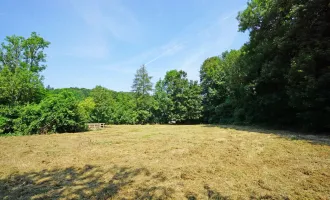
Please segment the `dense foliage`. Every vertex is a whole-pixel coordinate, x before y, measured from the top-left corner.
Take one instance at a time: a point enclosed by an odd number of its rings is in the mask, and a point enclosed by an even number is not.
[[[157,108],[155,109],[155,113],[158,114],[157,119],[159,123],[165,123],[169,121],[182,122],[190,122],[195,121],[200,119],[202,111],[202,99],[200,87],[196,81],[189,81],[187,78],[187,73],[183,71],[172,70],[166,73],[164,80],[159,80],[156,85],[155,97],[157,104]]]
[[[230,51],[219,57],[210,58],[205,61],[201,69],[201,84],[203,88],[204,104],[209,108],[205,110],[205,120],[209,122],[220,122],[274,125],[282,127],[294,127],[309,130],[329,130],[330,126],[330,17],[330,3],[326,0],[294,0],[290,1],[280,0],[273,1],[269,0],[253,0],[248,3],[248,7],[238,15],[240,31],[250,31],[250,40],[238,51]]]
[[[80,114],[78,104],[75,98],[72,93],[63,92],[59,94],[47,97],[39,104],[30,104],[22,108],[20,111],[19,117],[15,120],[14,126],[15,130],[19,133],[25,134],[36,133],[44,134],[50,132],[75,132],[80,131],[85,129],[85,124],[83,119],[83,115]]]
[[[57,94],[49,92],[45,89],[42,82],[43,78],[40,74],[46,67],[46,55],[43,50],[48,47],[50,43],[33,32],[29,38],[15,36],[8,36],[1,45],[0,54],[0,133],[9,133],[30,134],[54,132],[75,132],[85,129],[85,123],[89,119],[83,116],[85,107],[79,105],[77,98],[71,93],[62,91]]]
[[[97,85],[94,89],[74,88],[54,89],[49,86],[45,88],[43,84],[43,78],[40,74],[46,67],[46,55],[43,50],[51,44],[35,33],[26,38],[13,35],[6,37],[0,48],[0,133],[38,134],[53,132],[74,132],[84,130],[86,122],[101,122],[111,124],[182,123],[222,123],[253,124],[318,131],[330,131],[330,5],[328,0],[250,0],[246,9],[238,14],[239,30],[250,34],[249,41],[238,50],[231,50],[205,60],[200,69],[200,84],[196,81],[188,80],[186,72],[175,70],[168,71],[163,79],[156,82],[153,90],[152,78],[143,64],[137,71],[132,86],[132,92],[116,92]]]

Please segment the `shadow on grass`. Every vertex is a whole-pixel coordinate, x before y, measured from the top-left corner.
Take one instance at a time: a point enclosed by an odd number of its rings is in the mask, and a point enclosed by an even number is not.
[[[129,187],[134,182],[134,178],[137,176],[150,177],[150,172],[144,168],[134,169],[123,167],[114,167],[107,171],[103,171],[98,167],[87,165],[83,168],[72,168],[49,170],[44,170],[39,172],[35,172],[20,174],[14,174],[4,179],[0,179],[0,199],[109,199],[116,198],[121,190],[126,186]],[[142,187],[146,184],[142,184],[134,193],[130,195],[132,199],[163,199],[170,198],[174,190],[170,188],[160,187]]]
[[[274,134],[287,139],[292,140],[302,140],[307,141],[312,144],[326,145],[330,146],[330,134],[324,134],[326,133],[320,134],[304,133],[300,133],[289,131],[270,129],[266,130],[268,129],[258,127],[248,126],[228,125],[215,125],[209,124],[211,125],[204,125],[204,127],[216,127],[224,129],[235,129],[233,130],[252,132],[264,134]]]
[[[153,176],[147,169],[143,168],[134,169],[123,167],[114,167],[106,171],[102,170],[98,167],[87,165],[82,168],[68,168],[64,169],[44,170],[37,172],[32,172],[21,174],[13,174],[4,179],[0,179],[0,199],[18,199],[22,200],[33,199],[95,199],[99,200],[112,199],[120,199],[124,200],[133,199],[139,200],[166,199],[174,199],[175,190],[169,187],[157,186],[159,182],[164,182],[166,179],[161,172]],[[185,198],[189,200],[205,199],[205,197],[210,200],[231,200],[232,198],[224,195],[205,184],[203,194],[196,194],[192,192],[186,193]],[[277,197],[270,195],[259,196],[253,193],[248,199],[252,200],[271,199],[289,199],[284,197]],[[140,178],[139,184],[133,182]]]

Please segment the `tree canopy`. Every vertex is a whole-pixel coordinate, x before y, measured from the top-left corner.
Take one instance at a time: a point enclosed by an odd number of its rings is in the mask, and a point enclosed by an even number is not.
[[[133,80],[131,92],[118,92],[99,86],[92,89],[78,88],[60,88],[44,87],[41,73],[46,67],[46,55],[44,51],[51,43],[34,32],[27,38],[15,35],[6,37],[0,48],[0,133],[16,133],[27,134],[55,132],[74,132],[84,130],[86,122],[101,122],[109,124],[137,124],[158,123],[163,124],[171,122],[182,123],[220,123],[260,125],[320,132],[330,130],[330,7],[329,0],[250,0],[244,10],[238,13],[238,31],[249,32],[249,39],[240,49],[227,51],[206,59],[202,64],[200,70],[200,81],[189,80],[186,72],[182,70],[169,70],[164,77],[158,80],[153,89],[152,78],[143,64],[137,71]]]
[[[159,80],[156,87],[155,96],[157,97],[159,108],[164,118],[159,121],[166,121],[187,122],[197,120],[201,117],[202,108],[201,101],[202,99],[201,94],[200,87],[196,81],[189,81],[187,78],[187,73],[181,70],[171,70],[166,73],[164,80]]]

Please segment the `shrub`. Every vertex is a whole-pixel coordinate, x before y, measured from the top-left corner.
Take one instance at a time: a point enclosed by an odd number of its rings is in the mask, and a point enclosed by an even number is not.
[[[79,111],[78,102],[75,98],[73,94],[68,92],[64,92],[59,94],[49,96],[43,100],[40,104],[31,104],[26,106],[22,108],[19,118],[15,120],[15,131],[24,134],[45,134],[50,132],[57,133],[70,132],[74,132],[81,131],[85,129],[85,125],[86,119]]]

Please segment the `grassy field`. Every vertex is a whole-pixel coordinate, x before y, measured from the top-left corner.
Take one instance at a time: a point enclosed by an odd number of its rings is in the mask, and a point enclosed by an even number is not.
[[[0,199],[191,199],[330,199],[330,139],[325,137],[303,136],[288,132],[268,131],[249,128],[235,127],[221,127],[202,125],[186,126],[166,125],[127,126],[121,125],[108,128],[98,131],[81,133],[7,137],[0,137]]]

